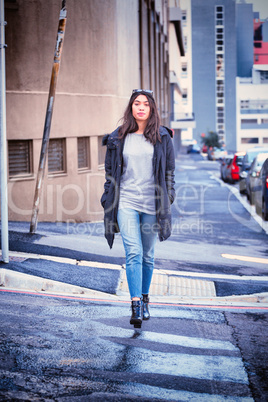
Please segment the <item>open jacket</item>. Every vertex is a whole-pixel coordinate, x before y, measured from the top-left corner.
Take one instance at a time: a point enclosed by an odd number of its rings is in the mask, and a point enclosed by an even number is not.
[[[153,169],[155,184],[155,203],[159,241],[167,240],[171,233],[171,205],[175,198],[175,191],[174,187],[175,183],[174,177],[175,163],[174,150],[171,138],[173,135],[171,130],[161,125],[160,130],[161,142],[157,141],[154,146],[153,163]],[[109,135],[104,136],[102,144],[107,146],[105,162],[106,180],[104,186],[104,192],[101,198],[101,203],[104,209],[104,216],[105,236],[111,249],[114,239],[114,234],[119,232],[117,221],[118,204],[119,204],[120,181],[122,173],[123,161],[123,151],[124,141],[118,138],[119,127]]]

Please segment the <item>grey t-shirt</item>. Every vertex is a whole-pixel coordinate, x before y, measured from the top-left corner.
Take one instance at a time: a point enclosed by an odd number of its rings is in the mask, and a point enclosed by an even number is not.
[[[154,148],[152,144],[145,139],[144,135],[140,134],[131,133],[126,136],[123,151],[123,171],[120,184],[120,188],[119,209],[126,208],[130,208],[142,212],[150,214],[155,214],[155,190],[153,170],[153,158]]]

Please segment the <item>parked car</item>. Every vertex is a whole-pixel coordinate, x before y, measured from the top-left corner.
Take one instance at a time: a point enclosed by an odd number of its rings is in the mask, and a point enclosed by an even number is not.
[[[208,152],[208,148],[207,145],[204,144],[202,147],[202,153],[206,153],[205,154]]]
[[[227,178],[226,178],[229,183],[233,183],[238,182],[240,178],[239,174],[240,170],[240,166],[242,161],[245,154],[245,152],[237,152],[232,160],[230,165],[227,170]]]
[[[261,215],[263,219],[267,221],[268,219],[268,159],[266,159],[262,167],[259,175],[256,179],[255,189],[254,194],[254,199],[256,210],[257,213]]]
[[[192,145],[188,145],[187,149],[187,153],[200,153],[201,151],[201,149],[199,145],[197,144],[190,144]]]
[[[222,159],[220,167],[220,171],[221,179],[225,182],[227,182],[228,181],[227,176],[229,172],[229,169],[234,157],[234,155],[228,155]]]
[[[255,204],[254,203],[256,180],[258,177],[260,173],[261,168],[263,164],[268,157],[268,152],[266,153],[260,153],[255,157],[249,170],[248,174],[246,178],[246,191],[247,197],[251,205]]]
[[[239,186],[239,190],[241,194],[246,194],[246,178],[251,165],[254,159],[257,155],[259,153],[264,152],[268,152],[268,148],[266,147],[253,147],[255,148],[248,149],[245,154],[241,163],[239,177],[240,175]]]
[[[219,160],[227,156],[228,153],[227,152],[225,148],[218,148],[214,147],[213,152],[213,159],[215,160]]]
[[[190,145],[196,144],[198,142],[194,139],[182,139],[181,144],[182,146],[186,147]]]

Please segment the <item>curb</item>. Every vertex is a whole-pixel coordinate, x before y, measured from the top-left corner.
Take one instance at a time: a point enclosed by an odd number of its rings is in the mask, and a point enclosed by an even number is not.
[[[48,295],[75,296],[81,298],[93,298],[96,300],[102,300],[123,302],[130,301],[128,293],[120,291],[118,295],[114,295],[90,289],[38,277],[1,268],[0,271],[0,286],[7,291],[29,291]],[[236,306],[253,307],[258,308],[257,305],[261,308],[268,308],[268,292],[248,295],[236,295],[224,297],[199,297],[177,296],[151,296],[150,299],[152,304],[163,303],[178,305],[178,304],[201,305]]]

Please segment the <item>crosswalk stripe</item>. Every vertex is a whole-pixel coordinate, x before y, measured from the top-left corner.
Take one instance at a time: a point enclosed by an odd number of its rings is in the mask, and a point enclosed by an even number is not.
[[[202,393],[198,393],[189,391],[179,390],[173,390],[137,383],[128,383],[128,384],[120,386],[120,391],[126,390],[126,392],[139,396],[153,398],[161,398],[161,400],[168,400],[184,402],[196,401],[201,402],[254,402],[253,398],[249,397],[230,396],[214,394]]]

